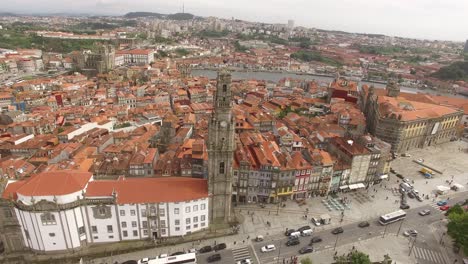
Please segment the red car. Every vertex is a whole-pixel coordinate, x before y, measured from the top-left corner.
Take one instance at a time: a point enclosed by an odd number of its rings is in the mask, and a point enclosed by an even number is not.
[[[445,211],[446,211],[451,207],[448,205],[443,205],[445,206],[442,206],[441,205],[440,210]]]

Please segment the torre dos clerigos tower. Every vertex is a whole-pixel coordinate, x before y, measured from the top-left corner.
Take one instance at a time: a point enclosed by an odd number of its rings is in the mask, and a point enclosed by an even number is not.
[[[209,194],[210,224],[217,225],[227,224],[231,219],[232,172],[233,155],[235,148],[234,140],[235,126],[234,119],[232,113],[231,74],[225,70],[218,72],[216,92],[214,98],[214,111],[210,120],[207,145],[208,151],[208,176]]]

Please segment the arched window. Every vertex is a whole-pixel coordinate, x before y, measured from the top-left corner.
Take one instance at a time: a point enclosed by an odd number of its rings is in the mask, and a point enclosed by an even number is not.
[[[219,167],[219,172],[220,174],[224,174],[225,172],[225,163],[224,162],[220,162]]]
[[[225,83],[222,88],[224,93],[225,92],[227,91],[227,86]]]

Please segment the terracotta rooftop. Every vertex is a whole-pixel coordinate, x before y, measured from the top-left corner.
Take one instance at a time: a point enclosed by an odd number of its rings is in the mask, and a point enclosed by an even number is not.
[[[207,181],[203,179],[186,178],[182,177],[148,178],[136,178],[128,179],[123,177],[116,180],[112,180],[94,181],[89,183],[86,193],[86,197],[94,197],[111,196],[114,190],[117,196],[117,203],[121,204],[140,203],[178,202],[186,201],[204,198],[208,198],[208,188]]]
[[[4,193],[17,193],[26,196],[47,196],[64,195],[69,194],[83,190],[93,174],[86,172],[66,170],[62,171],[55,171],[43,172],[23,181],[23,184],[18,183],[14,185],[8,185]],[[18,188],[15,188],[20,185],[23,185]]]

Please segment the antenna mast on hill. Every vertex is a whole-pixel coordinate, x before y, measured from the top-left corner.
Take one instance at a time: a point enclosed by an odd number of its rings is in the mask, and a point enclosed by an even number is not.
[[[184,15],[184,3],[183,1],[182,12]]]

